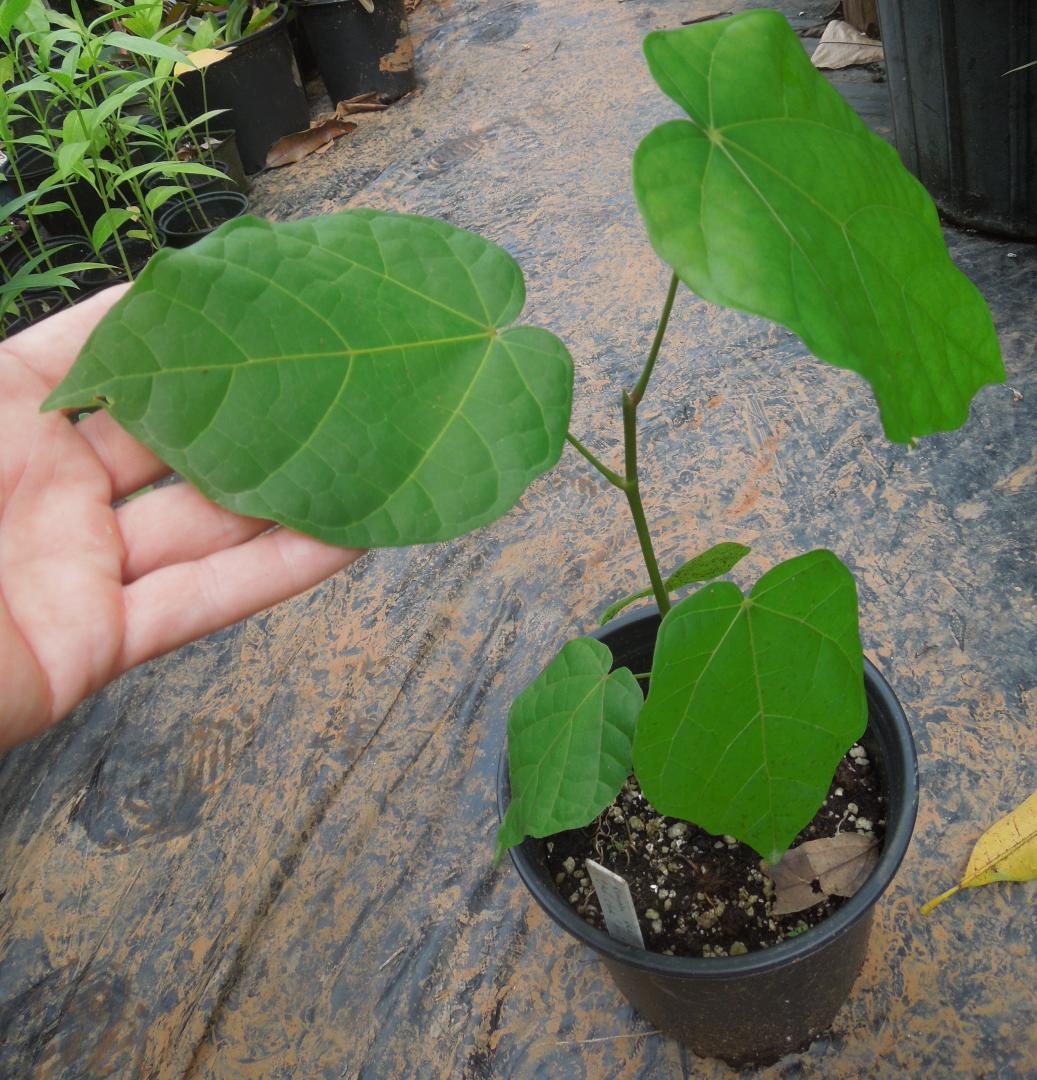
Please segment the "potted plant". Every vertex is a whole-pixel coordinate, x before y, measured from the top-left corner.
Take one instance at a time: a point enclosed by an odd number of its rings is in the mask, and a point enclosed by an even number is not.
[[[951,0],[880,0],[879,9],[897,147],[906,165],[923,182],[949,221],[1026,241],[1037,241],[1037,141],[1034,137],[1037,115],[1037,27],[1029,7],[1004,0],[979,5]]]
[[[0,119],[0,139],[10,162],[3,211],[24,214],[35,230],[33,251],[23,235],[16,240],[27,260],[40,248],[42,221],[54,232],[62,225],[79,231],[51,238],[49,246],[63,248],[62,265],[83,257],[78,245],[101,261],[77,266],[61,290],[69,303],[106,284],[133,278],[156,250],[161,238],[157,218],[169,200],[182,196],[193,202],[194,185],[228,183],[218,163],[200,153],[202,133],[217,111],[189,119],[179,112],[172,93],[175,65],[187,61],[186,55],[160,40],[162,5],[116,5],[87,23],[77,5],[64,15],[33,0],[26,5],[8,5],[0,29],[8,48],[7,87]],[[195,161],[184,160],[183,143],[196,146]],[[130,34],[124,26],[144,31]]]
[[[639,486],[637,413],[658,360],[681,280],[707,299],[766,316],[795,331],[818,357],[855,371],[871,384],[887,436],[901,443],[962,425],[976,390],[1004,377],[996,337],[984,300],[948,258],[934,207],[924,190],[813,68],[782,15],[755,10],[730,19],[648,36],[645,48],[652,75],[688,116],[650,131],[634,155],[634,189],[651,242],[674,272],[644,367],[621,401],[624,465],[614,470],[569,428],[573,363],[560,339],[540,328],[513,325],[525,303],[521,271],[501,248],[437,220],[363,210],[277,225],[239,217],[185,252],[162,252],[95,330],[72,370],[43,407],[75,409],[101,405],[170,466],[223,506],[350,546],[393,546],[451,539],[503,515],[570,444],[628,503],[661,625],[612,623],[608,637],[570,640],[515,703],[509,721],[508,806],[497,845],[543,865],[557,834],[588,825],[629,788],[632,769],[657,813],[719,835],[722,848],[745,842],[773,865],[816,813],[845,754],[873,759],[887,790],[885,847],[849,902],[818,926],[760,953],[703,957],[662,956],[631,948],[619,957],[651,988],[637,1005],[682,1038],[709,1026],[711,1000],[751,1018],[763,1042],[707,1040],[692,1044],[732,1060],[760,1059],[793,1047],[829,1021],[863,957],[869,913],[904,851],[913,820],[913,759],[909,733],[897,701],[862,658],[854,579],[832,552],[815,551],[778,564],[745,596],[730,582],[713,583],[675,604],[671,592],[730,570],[742,549],[714,549],[668,574],[658,564]],[[545,889],[538,897],[562,925],[588,939],[582,917]],[[706,978],[709,990],[683,997],[687,974]],[[621,988],[637,997],[633,981],[616,969]],[[595,929],[600,952],[616,945]],[[652,673],[646,700],[638,684]]]
[[[404,0],[297,0],[296,9],[318,69],[333,104],[366,93],[376,93],[386,102],[396,101],[415,87],[414,57]]]
[[[189,55],[215,60],[181,76],[176,95],[187,115],[196,115],[215,109],[226,110],[225,123],[236,131],[238,149],[246,174],[263,169],[268,149],[282,136],[309,127],[309,110],[287,28],[287,8],[283,5],[254,6],[246,0],[236,0],[226,7],[226,19],[189,17],[175,40]],[[210,50],[223,58],[208,57]]]

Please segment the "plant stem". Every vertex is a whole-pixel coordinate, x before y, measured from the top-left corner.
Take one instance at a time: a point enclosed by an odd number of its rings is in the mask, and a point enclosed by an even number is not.
[[[606,466],[570,432],[567,432],[566,438],[569,443],[612,485],[625,491],[627,486],[625,478]]]
[[[623,392],[622,399],[625,474],[621,476],[606,466],[569,431],[566,436],[567,440],[609,483],[623,491],[626,496],[651,584],[652,591],[661,614],[665,616],[670,608],[669,597],[657,562],[640,492],[637,462],[637,433],[636,420],[637,408],[644,395],[662,345],[679,284],[679,278],[673,273],[653,341],[642,372],[633,390]]]
[[[635,409],[640,403],[644,395],[665,335],[679,283],[678,275],[674,273],[671,278],[667,295],[652,345],[643,370],[634,390],[630,392],[629,396]]]
[[[636,404],[629,392],[623,391],[623,416],[626,484],[624,488],[655,598],[661,614],[665,616],[670,608],[669,598],[658,565],[640,493],[637,465],[637,451]]]

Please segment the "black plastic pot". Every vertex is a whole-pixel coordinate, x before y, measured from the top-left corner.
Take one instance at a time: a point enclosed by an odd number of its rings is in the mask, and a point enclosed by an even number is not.
[[[36,289],[21,294],[16,301],[17,317],[8,322],[8,336],[71,305],[71,299],[57,290],[51,289]]]
[[[129,280],[114,238],[103,244],[99,254],[100,261],[109,265],[105,268],[82,271],[72,277],[81,286],[81,292],[77,299],[82,299],[101,288]],[[150,241],[137,237],[126,237],[121,240],[122,248],[130,265],[130,269],[135,277],[140,273],[155,252],[155,248]]]
[[[54,171],[55,166],[51,157],[38,148],[27,146],[17,152],[13,161],[6,166],[6,174],[0,189],[0,203],[17,197],[23,191],[35,191]],[[66,187],[56,187],[40,194],[40,203],[75,202],[88,228],[93,226],[105,210],[100,198],[88,182],[79,177]],[[39,219],[45,221],[52,232],[79,230],[84,225],[71,208],[66,210],[51,211]]]
[[[296,4],[293,4],[288,16],[288,30],[298,69],[305,84],[319,75],[315,56],[303,29]]]
[[[989,0],[981,5],[968,0],[880,0],[879,6],[897,148],[907,167],[921,180],[949,221],[1023,240],[1037,240],[1037,68],[1005,73],[1037,59],[1037,6],[1027,0]]]
[[[55,269],[75,263],[94,261],[96,257],[93,247],[89,241],[81,235],[69,234],[48,237],[45,242],[47,255],[35,268],[36,272],[42,273],[48,270]],[[14,275],[33,255],[20,251],[5,268],[10,276]],[[41,290],[26,290],[30,292]]]
[[[409,35],[404,0],[376,0],[372,14],[356,0],[300,0],[297,9],[305,34],[316,59],[317,66],[333,104],[369,92],[377,92],[387,101],[395,101],[414,88],[413,47]]]
[[[0,280],[6,281],[28,259],[38,254],[39,250],[36,239],[25,220],[21,218],[21,224],[17,225],[13,232],[0,242]],[[44,244],[48,244],[49,232],[37,223],[37,229]]]
[[[228,177],[232,187],[246,195],[250,188],[238,148],[235,131],[228,129],[210,131],[198,130],[190,137],[185,136],[180,142],[178,148],[178,156],[181,160],[198,162],[220,168]]]
[[[207,192],[237,189],[230,176],[228,164],[223,161],[204,158],[196,163],[219,170],[224,175],[217,177],[203,174],[187,173],[162,175],[156,172],[145,179],[143,186],[148,189],[170,185],[175,185],[188,188],[196,194]]]
[[[32,146],[21,146],[15,152],[12,159],[4,167],[4,177],[2,194],[3,198],[13,198],[23,190],[27,192],[35,190],[43,180],[54,172],[54,163],[50,156],[40,149]]]
[[[857,894],[821,924],[772,948],[734,957],[704,959],[666,956],[627,946],[584,922],[557,892],[547,865],[543,841],[529,838],[510,852],[518,872],[538,903],[557,924],[601,955],[616,983],[635,1009],[660,1031],[688,1045],[698,1056],[719,1058],[735,1066],[768,1063],[805,1046],[828,1027],[848,995],[865,957],[874,906],[891,882],[910,841],[917,807],[917,765],[911,733],[899,701],[873,665],[864,661],[870,720],[864,742],[879,772],[887,801],[886,837],[878,865]],[[591,634],[610,647],[617,664],[638,672],[650,670],[659,615],[635,613]],[[511,791],[504,754],[498,776],[498,801],[502,819]]]
[[[218,157],[220,162],[219,166],[229,177],[234,188],[244,194],[248,194],[250,186],[246,178],[245,171],[237,143],[236,134],[232,129],[220,129],[198,135],[201,146],[201,160],[207,163]]]
[[[212,232],[226,221],[246,213],[249,203],[249,199],[238,191],[229,190],[204,193],[194,199],[185,198],[172,201],[158,218],[158,229],[162,235],[164,247],[184,248]]]
[[[196,116],[207,110],[227,109],[221,121],[234,129],[245,172],[252,173],[264,168],[267,151],[281,136],[309,128],[309,110],[286,28],[286,9],[282,6],[271,23],[255,33],[225,47],[229,58],[182,76],[176,92],[181,106],[187,116]]]

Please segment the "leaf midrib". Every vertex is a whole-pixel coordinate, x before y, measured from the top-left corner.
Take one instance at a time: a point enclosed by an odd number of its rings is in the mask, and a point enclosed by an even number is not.
[[[418,349],[453,345],[493,339],[500,336],[494,327],[483,333],[417,341],[396,345],[375,346],[357,349],[347,347],[324,353],[315,352],[256,357],[247,357],[238,362],[216,363],[162,368],[152,371],[113,376],[111,380],[114,384],[140,379],[154,379],[164,375],[182,375],[191,373],[229,370],[235,372],[265,364],[287,362],[296,363],[340,359],[351,362],[356,359],[387,353],[407,352]]]

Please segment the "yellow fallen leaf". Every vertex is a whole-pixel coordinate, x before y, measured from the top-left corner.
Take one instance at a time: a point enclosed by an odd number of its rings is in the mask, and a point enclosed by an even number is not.
[[[927,915],[946,899],[963,889],[985,885],[997,881],[1027,881],[1037,877],[1037,791],[1016,809],[989,828],[976,843],[962,879],[960,883],[926,903],[921,909],[922,915]]]

